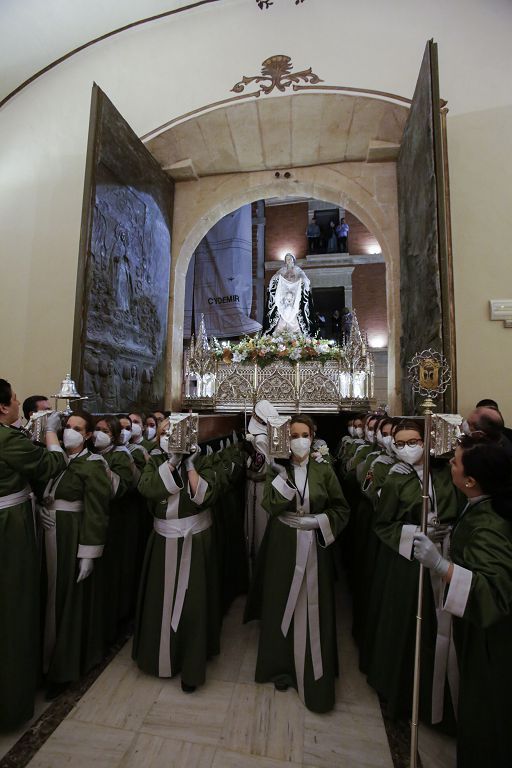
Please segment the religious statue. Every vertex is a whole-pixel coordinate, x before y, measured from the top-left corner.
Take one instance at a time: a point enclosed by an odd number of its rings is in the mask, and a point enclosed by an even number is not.
[[[310,280],[302,269],[296,265],[296,259],[290,252],[285,255],[285,266],[278,271],[271,279],[267,291],[267,308],[264,328],[265,332],[274,335],[284,332],[302,335],[308,335],[312,334],[313,307]]]

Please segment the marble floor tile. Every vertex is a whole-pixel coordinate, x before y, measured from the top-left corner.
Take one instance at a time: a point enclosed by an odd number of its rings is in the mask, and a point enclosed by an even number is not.
[[[167,680],[156,701],[148,712],[141,726],[140,731],[165,738],[202,744],[219,745],[220,739],[235,686],[233,683],[218,681],[209,681],[192,694],[184,694],[181,690],[179,679]]]
[[[89,722],[101,725],[131,730],[138,730],[148,712],[157,700],[161,690],[166,681],[142,673],[133,662],[129,666],[122,663],[110,664],[95,682],[84,697],[80,700],[70,715],[71,719],[83,722]]]
[[[220,680],[228,682],[238,682],[240,671],[250,644],[253,640],[254,635],[249,624],[243,624],[243,610],[245,598],[237,598],[224,620],[221,637],[221,653],[208,664],[207,675],[209,680]]]
[[[456,764],[456,739],[446,735],[420,724],[418,734],[418,748],[423,768],[455,768]]]
[[[213,746],[196,744],[154,736],[149,734],[141,733],[134,740],[119,764],[118,768],[212,768],[216,748]]]
[[[319,715],[306,711],[305,716],[304,741],[304,764],[321,768],[392,768],[392,761],[383,722],[380,712],[360,706],[349,704],[344,704],[329,714]]]
[[[253,621],[246,625],[248,632],[248,639],[247,646],[240,668],[237,682],[254,683],[259,635],[259,622]]]
[[[235,686],[232,699],[221,738],[221,746],[228,750],[273,758],[281,761],[301,763],[303,754],[304,708],[295,690],[290,689],[285,692],[278,692],[271,684],[261,685],[240,683]]]
[[[242,754],[221,749],[217,749],[212,768],[302,768],[302,763],[298,763],[267,758],[259,756]]]
[[[134,738],[134,733],[114,728],[109,728],[89,723],[85,724],[70,720],[64,720],[35,756],[28,764],[29,768],[83,768],[116,768],[119,764]]]

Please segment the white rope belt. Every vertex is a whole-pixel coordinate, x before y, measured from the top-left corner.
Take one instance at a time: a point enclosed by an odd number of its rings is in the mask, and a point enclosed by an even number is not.
[[[159,676],[169,678],[172,674],[170,656],[170,629],[176,632],[179,625],[190,575],[193,536],[211,527],[212,523],[212,512],[208,509],[200,513],[186,518],[166,519],[154,518],[154,528],[155,532],[165,538],[165,575],[159,655]],[[178,552],[178,540],[183,537],[181,559],[179,564],[176,594],[173,604],[174,591],[176,579]]]
[[[84,507],[83,501],[79,500],[75,501],[70,501],[59,499],[52,499],[47,497],[41,505],[44,508],[49,511],[55,510],[69,512],[79,512],[83,511]]]
[[[28,485],[20,491],[0,497],[0,509],[5,509],[16,506],[30,499],[31,495],[31,491]]]
[[[297,530],[296,560],[294,573],[281,625],[281,631],[286,638],[293,617],[294,621],[294,656],[298,690],[300,697],[304,702],[304,673],[308,625],[309,630],[311,653],[315,681],[323,677],[323,666],[321,650],[318,584],[318,567],[315,531]],[[280,516],[279,520],[288,526],[287,516]]]

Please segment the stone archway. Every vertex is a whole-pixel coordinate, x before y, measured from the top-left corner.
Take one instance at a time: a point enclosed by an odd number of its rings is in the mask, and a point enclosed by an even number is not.
[[[167,356],[168,370],[166,397],[167,406],[177,408],[181,405],[183,346],[184,288],[188,266],[194,251],[203,237],[218,220],[242,205],[273,196],[297,196],[311,197],[342,206],[358,217],[379,241],[386,266],[386,287],[389,336],[388,375],[388,402],[393,412],[399,412],[400,398],[398,374],[399,370],[400,313],[399,296],[400,271],[395,167],[394,163],[375,163],[353,162],[290,169],[290,179],[276,178],[274,171],[264,171],[208,176],[192,182],[181,182],[176,185],[174,217]]]

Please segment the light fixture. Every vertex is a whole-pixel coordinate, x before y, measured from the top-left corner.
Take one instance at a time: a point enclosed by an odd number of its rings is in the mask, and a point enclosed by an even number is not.
[[[382,349],[387,347],[388,343],[388,339],[386,334],[382,333],[374,333],[376,334],[369,333],[368,338],[370,348],[375,349]]]
[[[512,299],[495,299],[489,301],[490,307],[490,320],[500,320],[504,322],[504,327],[508,328],[512,328]]]

